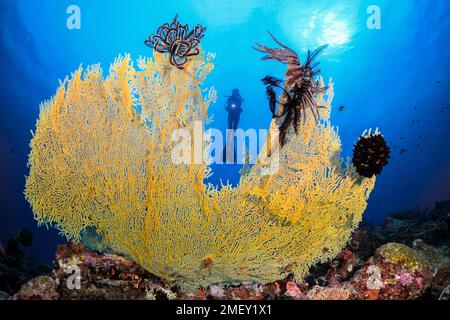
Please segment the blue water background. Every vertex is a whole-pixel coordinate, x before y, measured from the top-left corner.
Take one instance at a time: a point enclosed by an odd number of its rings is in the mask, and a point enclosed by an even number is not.
[[[29,140],[39,112],[39,103],[53,95],[61,79],[82,65],[100,63],[106,71],[119,53],[130,53],[133,58],[151,55],[151,51],[142,42],[163,23],[170,22],[177,12],[180,21],[192,25],[200,23],[209,28],[201,46],[204,50],[216,53],[215,67],[205,86],[214,85],[220,97],[209,111],[214,118],[213,127],[224,130],[226,126],[225,96],[238,87],[245,100],[240,128],[267,128],[270,118],[264,88],[260,79],[268,74],[282,77],[286,67],[276,62],[260,61],[261,55],[251,47],[257,41],[275,47],[266,31],[270,30],[280,40],[299,52],[301,59],[308,50],[329,42],[330,48],[320,57],[322,73],[327,80],[331,76],[335,84],[335,97],[331,119],[334,126],[338,126],[345,156],[350,156],[353,144],[366,128],[380,128],[392,149],[391,161],[378,179],[364,216],[369,221],[380,223],[387,214],[416,206],[427,207],[439,200],[450,199],[450,76],[450,0],[431,0],[423,1],[403,0],[269,1],[244,0],[222,1],[146,1],[66,0],[56,1],[0,0],[0,241],[4,243],[13,232],[25,226],[33,230],[35,241],[32,252],[39,261],[51,261],[55,244],[64,242],[55,231],[36,227],[32,212],[23,196]],[[239,166],[214,166],[213,183],[221,179],[237,183]],[[381,7],[381,30],[369,30],[365,24],[369,16],[366,11],[369,4]],[[77,4],[81,10],[81,30],[68,30],[66,8]]]

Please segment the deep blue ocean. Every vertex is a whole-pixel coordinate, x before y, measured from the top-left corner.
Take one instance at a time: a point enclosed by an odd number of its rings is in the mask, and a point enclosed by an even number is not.
[[[162,24],[171,21],[177,13],[181,22],[192,26],[199,23],[208,28],[202,43],[202,49],[216,53],[215,68],[208,78],[206,86],[215,85],[219,99],[209,110],[215,121],[210,126],[224,130],[228,124],[224,103],[233,88],[238,88],[245,99],[239,128],[267,128],[271,118],[261,78],[268,74],[282,77],[286,66],[272,61],[261,61],[262,54],[252,48],[256,41],[274,47],[274,43],[267,33],[271,32],[281,41],[297,51],[302,59],[308,51],[328,42],[329,47],[320,58],[322,74],[326,80],[331,76],[336,85],[331,120],[333,125],[338,126],[345,156],[351,156],[353,144],[366,128],[380,128],[392,151],[389,163],[378,178],[364,217],[369,222],[380,223],[390,213],[416,207],[427,208],[437,201],[450,199],[450,0],[286,0],[215,0],[167,1],[119,0],[0,0],[0,241],[4,243],[15,232],[26,226],[33,232],[34,242],[31,252],[39,262],[49,262],[53,258],[55,244],[65,242],[55,230],[37,227],[31,210],[23,195],[30,139],[39,113],[39,103],[53,95],[61,79],[79,67],[99,63],[106,71],[117,55],[129,52],[133,58],[152,55],[152,50],[144,45],[144,40]],[[222,179],[237,183],[240,165],[214,165],[212,183]],[[73,12],[67,9],[74,5],[80,9],[80,29],[68,29],[67,22]],[[380,28],[368,29],[367,20],[371,17],[370,5],[379,7]]]

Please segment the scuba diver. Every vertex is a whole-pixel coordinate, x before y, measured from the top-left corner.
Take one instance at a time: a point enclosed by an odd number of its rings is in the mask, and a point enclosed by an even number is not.
[[[228,97],[225,108],[228,113],[228,129],[232,130],[236,130],[238,126],[240,118],[240,114],[244,111],[243,110],[241,106],[244,100],[241,96],[238,89],[233,89],[232,91],[232,95]]]
[[[228,112],[228,124],[227,137],[226,144],[223,151],[223,161],[229,163],[234,163],[235,159],[234,144],[234,134],[237,129],[239,123],[240,115],[243,111],[242,107],[242,103],[244,100],[241,96],[238,89],[233,89],[230,97],[229,95],[224,109]]]

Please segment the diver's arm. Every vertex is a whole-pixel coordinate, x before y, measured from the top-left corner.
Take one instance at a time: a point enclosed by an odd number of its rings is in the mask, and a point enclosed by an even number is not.
[[[238,108],[238,112],[241,113],[243,112],[242,104],[242,100],[239,104]]]

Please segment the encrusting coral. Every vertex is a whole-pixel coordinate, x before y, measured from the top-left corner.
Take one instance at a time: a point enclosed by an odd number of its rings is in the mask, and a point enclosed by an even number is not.
[[[183,70],[170,66],[169,55],[155,52],[152,59],[139,59],[135,68],[129,56],[117,58],[105,80],[99,65],[76,71],[70,79],[65,79],[54,97],[42,105],[35,133],[32,138],[29,159],[30,172],[27,178],[25,194],[32,207],[36,219],[40,224],[55,225],[71,240],[78,241],[83,230],[92,226],[113,250],[129,256],[150,272],[167,280],[174,280],[183,289],[196,288],[219,282],[241,282],[247,280],[263,283],[275,281],[291,273],[303,277],[311,264],[328,259],[340,251],[361,219],[369,195],[374,186],[375,178],[361,178],[348,160],[344,169],[340,155],[341,145],[337,131],[330,125],[329,116],[334,87],[330,81],[327,91],[316,95],[317,104],[322,106],[319,123],[309,116],[298,134],[289,138],[279,154],[278,170],[267,176],[267,159],[264,152],[235,188],[225,184],[218,188],[205,184],[204,180],[210,173],[206,163],[195,161],[193,153],[190,164],[177,164],[172,161],[171,154],[176,143],[171,137],[174,130],[183,128],[193,133],[195,120],[208,122],[207,111],[215,91],[208,93],[200,87],[213,67],[210,55],[201,54],[188,60]],[[272,121],[269,137],[277,134],[278,126]],[[210,145],[206,136],[202,147]]]

